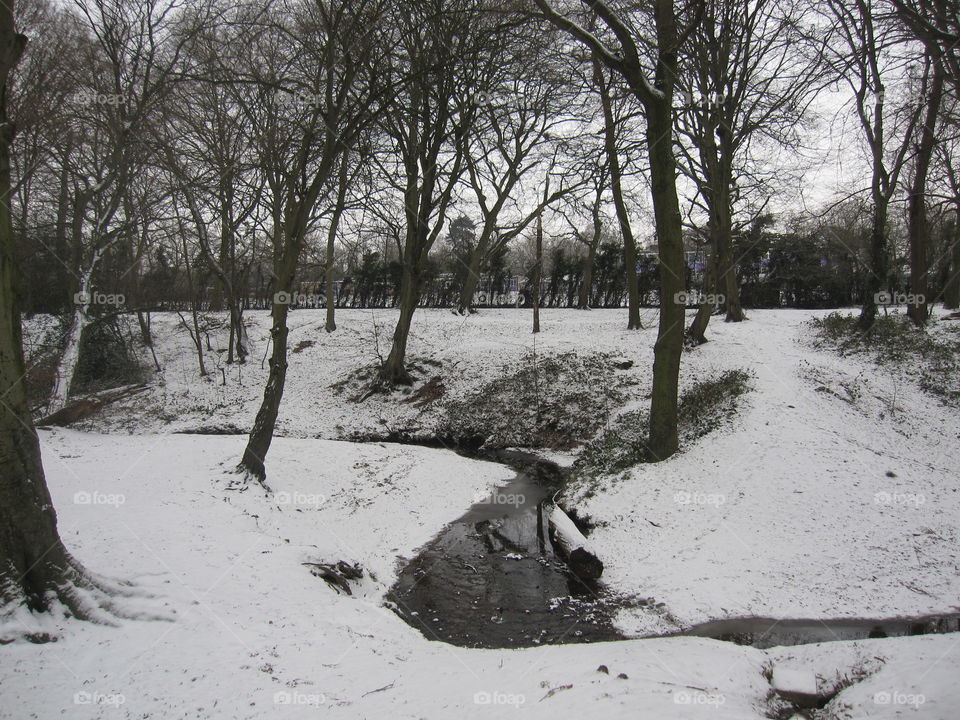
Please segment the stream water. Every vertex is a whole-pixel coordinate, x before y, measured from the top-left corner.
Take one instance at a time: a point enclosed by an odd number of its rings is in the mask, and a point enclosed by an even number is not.
[[[563,476],[560,468],[528,454],[506,450],[488,458],[511,465],[518,473],[514,480],[473,505],[465,514],[450,524],[404,568],[387,598],[401,617],[429,638],[461,646],[497,648],[621,639],[621,635],[613,628],[603,584],[582,582],[570,573],[564,562],[555,555],[537,509],[542,501],[550,499]]]
[[[620,603],[599,583],[587,583],[575,577],[555,553],[537,509],[543,501],[549,501],[564,477],[560,468],[527,452],[499,451],[478,457],[509,465],[517,471],[517,478],[480,500],[429,543],[403,569],[386,599],[405,621],[431,639],[467,647],[504,648],[624,639],[614,626],[613,617]],[[955,614],[887,619],[776,619],[753,617],[713,620],[679,631],[675,635],[706,637],[762,648],[833,641],[960,631],[960,614]]]

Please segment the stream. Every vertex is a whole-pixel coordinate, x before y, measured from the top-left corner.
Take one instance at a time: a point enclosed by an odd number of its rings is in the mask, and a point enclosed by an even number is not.
[[[450,524],[405,565],[387,596],[387,603],[401,618],[429,639],[473,648],[507,648],[626,639],[615,627],[613,617],[622,603],[599,582],[586,582],[575,577],[555,553],[545,526],[547,520],[538,518],[539,503],[550,500],[564,479],[564,470],[527,452],[502,450],[468,454],[474,458],[507,464],[517,472],[516,478],[477,502]],[[906,618],[872,619],[780,619],[749,617],[713,620],[657,637],[682,636],[706,637],[761,648],[835,641],[952,632],[960,631],[960,613]]]
[[[623,639],[612,624],[612,603],[601,583],[587,583],[576,578],[553,550],[544,521],[538,523],[538,505],[551,498],[563,478],[560,467],[520,451],[497,451],[481,458],[511,465],[517,472],[516,478],[477,503],[430,542],[402,570],[387,599],[399,615],[428,638],[466,647],[503,648]]]

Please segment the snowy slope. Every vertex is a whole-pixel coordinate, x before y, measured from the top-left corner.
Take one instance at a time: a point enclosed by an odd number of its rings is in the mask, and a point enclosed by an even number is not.
[[[502,470],[430,450],[393,446],[361,446],[323,441],[277,440],[274,475],[286,478],[271,500],[258,490],[230,491],[228,468],[242,445],[240,439],[180,436],[129,438],[57,431],[42,433],[45,459],[65,541],[92,570],[130,580],[156,598],[128,604],[162,609],[174,621],[124,621],[116,628],[68,622],[59,642],[43,645],[17,643],[0,648],[0,716],[7,718],[314,718],[319,715],[344,718],[563,717],[760,719],[767,716],[771,691],[766,677],[773,661],[782,659],[830,677],[862,667],[864,657],[884,659],[866,691],[852,686],[841,695],[859,718],[895,717],[887,711],[913,707],[877,704],[874,687],[925,698],[920,717],[949,719],[960,695],[943,677],[960,659],[955,636],[833,644],[764,652],[712,640],[680,638],[497,651],[462,649],[428,641],[376,602],[400,555],[408,555],[479,489],[504,478]],[[378,575],[358,598],[338,595],[300,564],[304,560],[342,558],[360,562]],[[412,507],[423,500],[422,512],[397,512],[395,502]]]
[[[835,718],[956,718],[960,640],[956,635],[835,643],[764,651],[691,637],[502,651],[462,649],[428,641],[379,604],[401,557],[407,557],[471,504],[477,492],[512,476],[506,469],[429,448],[310,439],[342,437],[357,429],[431,426],[436,413],[381,395],[353,404],[329,387],[383,351],[393,316],[388,311],[341,312],[337,334],[323,334],[321,315],[302,310],[292,315],[291,345],[315,343],[293,354],[279,428],[267,462],[272,495],[255,486],[240,492],[232,472],[246,438],[170,434],[212,424],[248,427],[260,399],[266,316],[250,314],[256,357],[225,385],[198,379],[189,340],[169,315],[154,318],[164,376],[150,391],[84,424],[84,430],[41,431],[44,459],[65,542],[92,571],[130,581],[154,598],[127,601],[131,609],[161,612],[173,621],[124,620],[118,628],[62,622],[60,642],[40,646],[20,643],[0,647],[0,718],[143,718],[471,717],[764,718],[774,710],[767,676],[775,662],[813,671],[824,685],[852,682],[827,709]],[[741,325],[711,324],[710,343],[683,356],[683,383],[732,367],[751,370],[753,387],[738,417],[666,463],[637,467],[625,478],[599,478],[598,491],[577,504],[599,524],[590,537],[606,563],[605,581],[620,593],[656,598],[673,622],[635,610],[620,617],[622,627],[639,633],[739,614],[791,617],[914,615],[957,608],[960,427],[957,414],[921,392],[903,370],[812,349],[805,324],[810,312],[756,311]],[[462,393],[528,352],[603,351],[634,361],[635,396],[624,407],[645,404],[655,330],[625,331],[622,312],[546,311],[542,335],[530,336],[527,312],[487,312],[466,320],[442,311],[424,311],[416,316],[410,354],[439,361],[450,394]],[[301,563],[344,559],[372,571],[353,598],[339,595]]]

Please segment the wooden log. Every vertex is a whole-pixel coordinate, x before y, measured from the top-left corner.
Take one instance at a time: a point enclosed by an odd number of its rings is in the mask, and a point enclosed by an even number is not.
[[[558,555],[565,561],[576,576],[584,580],[594,580],[601,576],[603,569],[603,564],[593,551],[587,539],[579,530],[566,513],[558,506],[552,506],[549,517],[549,535],[552,543]]]

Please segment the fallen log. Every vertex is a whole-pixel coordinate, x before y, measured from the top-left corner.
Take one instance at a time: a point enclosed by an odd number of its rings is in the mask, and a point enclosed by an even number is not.
[[[116,401],[147,391],[148,385],[139,383],[106,390],[75,400],[59,410],[40,419],[35,424],[39,427],[45,427],[58,426],[63,427],[96,414],[105,406]]]
[[[594,580],[601,576],[603,569],[603,564],[593,551],[587,539],[580,531],[566,513],[558,506],[554,505],[550,511],[548,524],[549,530],[549,536],[556,552],[567,564],[576,576],[584,580]]]
[[[335,589],[338,593],[342,590],[347,595],[353,595],[348,581],[363,578],[363,569],[356,563],[351,565],[342,560],[335,563],[304,562],[303,565],[310,567],[312,574],[323,579]]]

